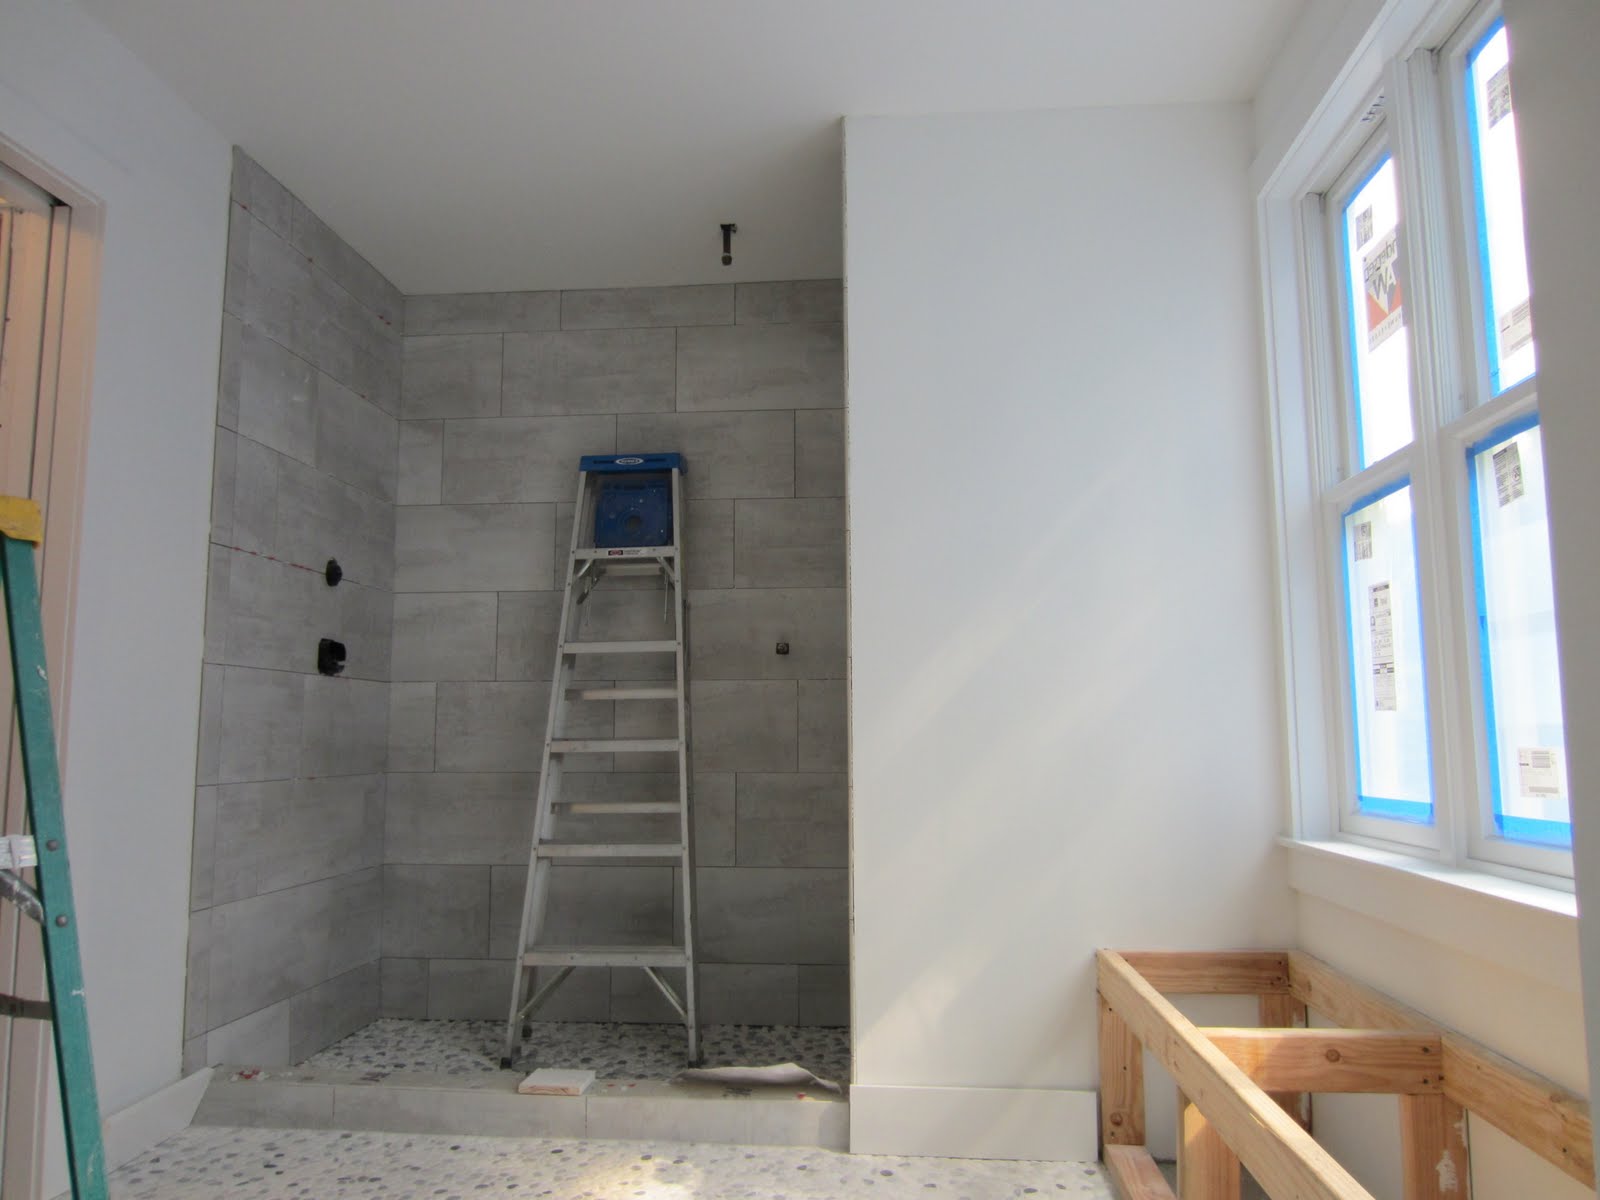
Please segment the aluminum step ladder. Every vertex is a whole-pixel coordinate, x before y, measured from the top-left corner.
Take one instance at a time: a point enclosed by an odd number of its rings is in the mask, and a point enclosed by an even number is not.
[[[43,522],[38,504],[26,499],[0,496],[0,556],[17,721],[24,776],[29,833],[0,836],[0,897],[14,902],[21,913],[41,926],[48,1000],[0,995],[0,1017],[51,1021],[72,1195],[79,1200],[104,1200],[107,1194],[103,1143],[91,1052],[86,1000],[70,874],[39,597],[33,549],[42,539]],[[30,886],[21,873],[32,867],[36,886]]]
[[[567,568],[524,901],[501,1066],[510,1068],[537,1012],[578,967],[632,967],[642,970],[686,1024],[688,1064],[700,1062],[695,910],[683,559],[682,455],[671,453],[583,457]],[[552,871],[559,862],[591,862],[620,859],[674,863],[680,870],[677,919],[682,940],[654,945],[567,945],[547,922]],[[667,752],[676,757],[677,800],[581,801],[563,798],[563,769],[571,755],[626,755]],[[644,576],[660,580],[665,610],[654,617],[657,593],[651,587],[629,591],[629,598],[659,622],[658,637],[629,640],[584,640],[581,635],[587,600],[608,581]],[[568,732],[573,702],[610,702],[617,706],[671,703],[675,708],[674,737],[583,737]],[[570,814],[598,818],[600,824],[642,814],[676,814],[678,833],[674,842],[566,841],[559,838],[559,818]],[[656,685],[588,681],[590,662],[605,662],[610,681],[641,679],[640,662],[657,664],[672,655],[673,677]],[[661,972],[675,967],[685,972],[681,994]],[[542,968],[555,971],[541,984],[536,973]],[[582,663],[586,680],[576,678]]]

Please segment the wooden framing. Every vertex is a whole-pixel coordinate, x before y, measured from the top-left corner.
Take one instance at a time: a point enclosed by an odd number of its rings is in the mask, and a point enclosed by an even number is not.
[[[1175,1200],[1144,1144],[1143,1052],[1149,1051],[1175,1079],[1180,1091],[1179,1195],[1186,1200],[1238,1200],[1241,1163],[1274,1200],[1372,1200],[1372,1196],[1309,1135],[1311,1093],[1374,1092],[1399,1096],[1404,1200],[1471,1200],[1471,1171],[1466,1114],[1473,1112],[1591,1189],[1594,1185],[1589,1106],[1584,1099],[1301,952],[1098,952],[1103,1158],[1121,1200]],[[1183,1017],[1161,993],[1257,995],[1262,1028],[1199,1028]],[[1309,1010],[1345,1028],[1305,1029]]]

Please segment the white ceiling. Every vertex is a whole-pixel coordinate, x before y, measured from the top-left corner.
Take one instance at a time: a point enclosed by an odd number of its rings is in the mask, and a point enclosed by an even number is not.
[[[80,0],[204,116],[277,176],[407,293],[601,286],[834,276],[841,270],[839,116],[846,114],[904,114],[1249,99],[1303,0],[346,0]],[[721,267],[718,223],[738,221],[734,266]]]

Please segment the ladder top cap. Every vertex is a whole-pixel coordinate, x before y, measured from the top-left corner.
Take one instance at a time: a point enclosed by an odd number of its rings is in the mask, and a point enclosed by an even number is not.
[[[4,496],[0,498],[0,534],[15,540],[38,544],[42,542],[43,525],[40,507],[34,500],[19,497]]]
[[[585,455],[580,458],[580,471],[600,474],[666,471],[675,469],[686,473],[686,465],[682,454],[673,452],[613,455]]]

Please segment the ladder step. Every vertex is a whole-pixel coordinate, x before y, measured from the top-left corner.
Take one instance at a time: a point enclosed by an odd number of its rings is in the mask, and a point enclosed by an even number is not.
[[[679,946],[534,946],[522,955],[523,966],[627,966],[650,967],[683,967],[688,965],[688,956],[685,949]]]
[[[587,654],[666,653],[675,652],[678,648],[678,642],[674,640],[636,640],[626,641],[567,642],[561,646],[561,653],[570,655]]]
[[[657,801],[625,802],[584,801],[568,801],[556,800],[552,802],[574,814],[623,815],[648,814],[674,814],[680,811],[681,806],[677,802]]]
[[[567,700],[572,701],[669,701],[677,699],[677,689],[671,686],[651,687],[589,687],[572,689],[567,692]]]
[[[594,739],[555,739],[549,743],[551,754],[616,753],[668,752],[677,750],[680,744],[677,739],[669,738],[598,738]]]
[[[652,546],[648,547],[612,547],[608,548],[584,547],[574,550],[571,557],[575,560],[597,560],[604,563],[609,568],[619,560],[624,561],[631,559],[674,559],[677,555],[677,546]]]
[[[684,845],[677,843],[654,843],[632,844],[608,843],[593,844],[561,843],[542,843],[535,848],[536,857],[548,858],[680,858],[684,852]]]

